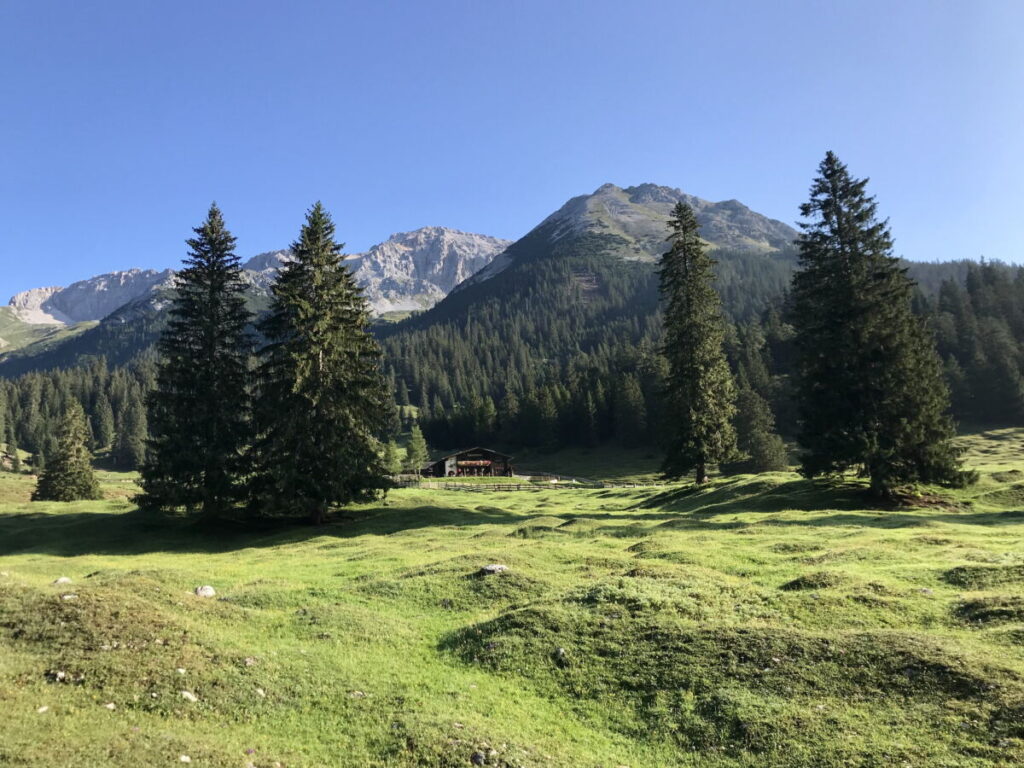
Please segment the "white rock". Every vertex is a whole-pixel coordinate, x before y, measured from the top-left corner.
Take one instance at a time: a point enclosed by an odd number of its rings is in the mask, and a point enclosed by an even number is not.
[[[266,695],[264,689],[260,688],[256,688],[255,691],[258,696],[265,699]]]
[[[182,675],[186,674],[186,668],[182,668],[178,667],[180,668],[176,668],[176,672],[180,675]]]
[[[57,585],[68,584],[72,582],[71,578],[64,576],[62,576],[52,582],[52,584]]]
[[[110,702],[103,705],[104,707],[105,708],[112,711],[116,710],[116,705],[112,702]]]
[[[61,600],[68,601],[76,600],[78,598],[77,594],[70,593],[66,594],[62,594],[60,597]]]
[[[183,689],[180,693],[181,697],[190,702],[197,702],[198,700],[197,696],[191,692]]]
[[[191,758],[187,755],[180,755],[179,758],[179,762],[186,763],[191,763]]]
[[[207,585],[203,585],[196,588],[194,591],[197,596],[206,598],[213,597],[217,594],[215,590],[212,586]]]
[[[49,706],[43,705],[45,706],[41,706],[36,710],[38,714],[43,714],[49,711]]]
[[[481,570],[482,575],[491,575],[501,573],[509,570],[508,566],[501,564],[495,564],[497,563],[485,565]]]
[[[124,305],[152,293],[157,288],[170,286],[174,274],[170,269],[159,272],[152,270],[131,269],[101,275],[66,286],[38,288],[19,293],[12,297],[9,304],[14,314],[23,322],[34,324],[67,325],[83,321],[102,319]]]

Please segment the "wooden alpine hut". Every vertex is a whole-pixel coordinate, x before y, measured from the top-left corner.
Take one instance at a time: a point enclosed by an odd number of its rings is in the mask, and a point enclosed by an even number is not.
[[[450,454],[435,461],[424,468],[423,475],[431,477],[513,476],[512,457],[494,450],[480,447],[474,447]]]

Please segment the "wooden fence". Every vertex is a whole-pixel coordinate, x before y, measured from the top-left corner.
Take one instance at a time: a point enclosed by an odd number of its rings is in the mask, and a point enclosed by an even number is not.
[[[397,480],[394,487],[452,491],[476,491],[481,492],[498,491],[503,492],[553,490],[586,490],[628,488],[658,488],[665,487],[666,483],[652,483],[580,482],[514,483],[478,483],[422,480]]]

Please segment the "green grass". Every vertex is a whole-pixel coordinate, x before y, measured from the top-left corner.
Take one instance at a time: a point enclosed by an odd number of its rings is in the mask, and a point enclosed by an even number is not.
[[[1009,766],[1024,759],[1024,431],[1003,430],[964,441],[983,475],[976,486],[956,494],[929,489],[919,506],[873,509],[858,484],[812,484],[787,473],[724,478],[704,488],[444,492],[412,489],[393,492],[385,502],[346,511],[326,527],[199,530],[189,521],[150,517],[131,508],[132,478],[103,472],[104,503],[28,503],[32,478],[0,473],[0,766],[153,766],[179,764],[181,754],[200,766],[467,766],[475,751],[496,766],[950,766]],[[496,561],[510,567],[503,575],[480,576],[480,567]],[[217,598],[199,599],[191,591],[203,583],[216,587]]]

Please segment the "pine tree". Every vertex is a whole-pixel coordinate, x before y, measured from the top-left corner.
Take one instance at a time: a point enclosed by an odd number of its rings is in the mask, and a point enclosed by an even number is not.
[[[12,422],[8,422],[7,427],[7,431],[6,442],[7,450],[11,457],[11,471],[17,473],[22,472],[22,462],[20,456],[20,451],[17,442],[14,426]]]
[[[665,340],[663,349],[669,368],[666,382],[667,440],[669,449],[661,467],[666,477],[679,478],[693,470],[697,484],[706,482],[708,465],[730,461],[736,454],[736,440],[732,420],[735,410],[735,386],[723,350],[724,328],[720,299],[713,286],[715,261],[707,255],[698,234],[698,225],[692,207],[680,201],[674,209],[670,221],[670,249],[661,258],[659,269],[660,286],[664,307]]]
[[[774,430],[775,420],[767,401],[752,387],[741,369],[740,379],[736,404],[737,408],[735,423],[737,435],[737,447],[746,458],[728,467],[731,472],[750,472],[755,473],[775,471],[783,471],[788,468],[786,447],[781,438]]]
[[[148,458],[142,469],[142,506],[158,510],[197,509],[206,517],[222,516],[244,497],[244,455],[250,441],[248,364],[252,346],[246,329],[252,318],[245,305],[244,294],[247,287],[234,248],[236,242],[216,205],[211,205],[206,219],[187,243],[189,251],[178,279],[168,324],[157,345],[160,357],[156,387],[148,402]]]
[[[402,469],[402,460],[399,447],[392,439],[385,444],[383,458],[383,464],[387,473],[392,476],[399,474]]]
[[[86,417],[79,403],[73,400],[64,415],[56,447],[53,451],[46,468],[42,471],[32,497],[33,501],[63,501],[92,500],[102,498],[91,464],[91,457],[87,445],[88,438]]]
[[[113,458],[118,468],[125,471],[138,469],[143,466],[146,458],[146,446],[147,424],[146,414],[140,395],[136,390],[132,390],[131,395],[126,398],[112,452]]]
[[[104,449],[112,445],[115,435],[115,424],[113,411],[109,399],[102,391],[97,397],[94,409],[93,424],[93,432],[97,448]]]
[[[429,459],[429,454],[428,447],[421,429],[418,424],[414,424],[411,429],[406,451],[406,468],[418,474]]]
[[[798,358],[796,385],[799,411],[802,472],[808,477],[842,473],[854,468],[869,478],[875,494],[888,495],[897,485],[913,482],[959,483],[969,478],[961,472],[958,455],[951,442],[955,433],[949,411],[949,395],[931,333],[910,308],[914,285],[892,254],[892,242],[887,222],[877,220],[875,199],[865,194],[867,179],[855,179],[831,151],[819,166],[819,174],[812,184],[809,202],[800,207],[806,220],[800,240],[800,269],[793,279],[791,312]]]
[[[647,429],[647,419],[645,403],[638,379],[635,374],[626,374],[622,379],[617,387],[614,406],[615,433],[618,440],[623,447],[635,447],[641,444]]]
[[[260,353],[256,414],[254,503],[272,514],[304,515],[314,523],[323,523],[330,507],[375,499],[387,486],[378,437],[386,431],[393,409],[380,370],[380,348],[367,330],[369,315],[367,303],[340,255],[342,246],[334,240],[335,226],[323,206],[317,202],[310,210],[293,250],[294,261],[285,265],[273,287],[272,307],[258,326],[268,342]]]

